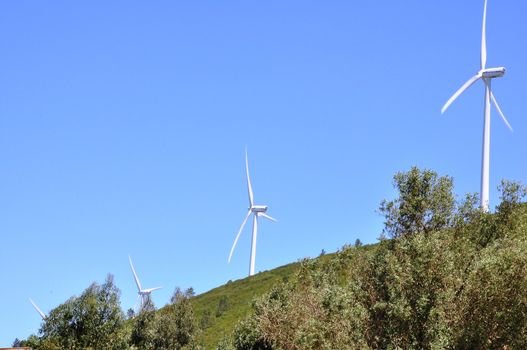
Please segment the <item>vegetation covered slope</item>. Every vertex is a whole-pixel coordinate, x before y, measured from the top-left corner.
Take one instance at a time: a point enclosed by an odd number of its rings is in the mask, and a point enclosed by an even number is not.
[[[246,317],[252,309],[252,300],[260,296],[269,291],[274,287],[288,280],[289,278],[298,267],[299,263],[293,263],[268,271],[262,272],[254,276],[231,282],[207,292],[191,298],[191,302],[193,306],[197,321],[202,331],[198,338],[200,343],[207,349],[214,349],[217,344],[225,337],[231,335],[237,322]]]
[[[295,276],[287,283],[277,287],[254,303],[253,312],[236,327],[232,338],[220,344],[219,349],[279,349],[283,350],[324,349],[527,349],[527,206],[521,202],[527,191],[517,183],[503,182],[501,188],[501,202],[494,214],[484,212],[478,208],[475,196],[470,195],[457,204],[452,193],[452,179],[414,168],[408,172],[396,174],[393,182],[399,193],[398,199],[382,202],[380,210],[385,216],[385,238],[370,250],[344,249],[326,261],[310,260],[303,262]]]
[[[367,349],[527,349],[527,205],[522,201],[527,192],[523,186],[512,182],[501,182],[501,201],[494,214],[480,210],[475,195],[468,195],[461,201],[455,201],[452,178],[439,176],[430,170],[413,169],[394,175],[394,185],[399,193],[398,198],[382,202],[379,211],[385,218],[385,228],[379,244],[362,248],[346,246],[339,252],[289,265],[248,278],[230,283],[198,296],[189,291],[177,291],[168,306],[156,311],[149,305],[138,315],[127,320],[119,307],[119,292],[110,277],[103,285],[92,284],[80,297],[74,297],[52,311],[44,323],[39,334],[17,344],[44,350],[59,349],[232,349],[240,350]]]

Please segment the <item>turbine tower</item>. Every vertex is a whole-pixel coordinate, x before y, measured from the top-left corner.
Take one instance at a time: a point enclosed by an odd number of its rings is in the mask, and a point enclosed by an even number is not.
[[[156,290],[160,289],[163,287],[158,287],[146,289],[143,289],[141,285],[140,281],[134,268],[131,257],[129,255],[129,261],[134,277],[134,279],[138,289],[138,298],[141,302],[141,306],[140,311],[143,307],[147,301],[150,297],[151,293]]]
[[[452,97],[448,100],[442,108],[441,113],[443,114],[446,110],[460,95],[477,81],[481,79],[485,86],[484,109],[484,118],[483,141],[482,159],[481,180],[480,203],[481,208],[485,211],[489,211],[489,174],[490,152],[490,115],[491,101],[508,128],[512,131],[512,128],[503,113],[491,89],[491,79],[502,77],[505,73],[505,67],[490,68],[486,68],[487,55],[486,40],[486,26],[487,0],[485,0],[484,5],[482,31],[481,51],[480,70],[456,91]]]
[[[266,214],[268,207],[263,205],[255,205],[254,203],[253,192],[249,174],[247,151],[245,149],[245,155],[246,171],[248,191],[249,202],[249,206],[248,211],[235,239],[229,255],[228,262],[230,263],[233,253],[239,238],[244,227],[251,214],[253,214],[253,218],[252,239],[250,261],[249,272],[249,276],[254,275],[255,271],[256,246],[257,236],[258,217],[263,217],[272,221],[276,222],[277,220]]]
[[[42,320],[44,320],[46,319],[46,315],[36,304],[30,297],[29,299],[30,303],[31,303],[39,315],[41,316]]]

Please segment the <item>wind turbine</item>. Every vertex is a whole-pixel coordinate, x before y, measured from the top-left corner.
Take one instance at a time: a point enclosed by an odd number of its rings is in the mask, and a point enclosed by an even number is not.
[[[29,299],[30,303],[32,304],[35,309],[39,314],[41,316],[42,320],[44,320],[46,319],[46,315],[36,304],[30,297]]]
[[[163,288],[161,287],[150,288],[148,289],[143,289],[141,285],[140,281],[135,270],[130,256],[129,255],[129,259],[130,267],[131,267],[138,290],[138,297],[141,301],[141,309],[142,309],[144,305],[150,297],[151,293],[156,290]]]
[[[249,174],[247,150],[245,150],[245,154],[246,170],[248,191],[249,201],[249,206],[248,211],[235,239],[229,255],[228,262],[230,263],[233,253],[239,238],[244,227],[251,214],[253,214],[253,218],[252,239],[250,260],[249,275],[250,276],[254,275],[255,266],[256,250],[257,233],[258,219],[260,216],[275,222],[278,221],[267,214],[266,214],[268,206],[254,204],[253,192]]]
[[[486,68],[487,55],[486,40],[486,26],[487,0],[484,1],[484,6],[482,30],[481,53],[480,69],[475,75],[462,85],[446,103],[442,108],[441,113],[443,114],[446,110],[460,95],[477,81],[481,79],[485,85],[484,121],[483,140],[481,180],[480,205],[484,211],[488,211],[489,207],[489,174],[490,152],[490,114],[491,100],[507,127],[512,131],[512,128],[502,111],[491,89],[491,79],[503,77],[506,71],[504,67],[490,68]]]

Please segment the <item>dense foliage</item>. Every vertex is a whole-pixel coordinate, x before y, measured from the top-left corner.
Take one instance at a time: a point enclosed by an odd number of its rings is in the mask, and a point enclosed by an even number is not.
[[[434,172],[412,168],[409,172],[396,174],[394,184],[400,193],[396,200],[382,202],[380,212],[385,216],[386,230],[394,239],[382,239],[378,245],[363,248],[347,246],[329,259],[305,260],[295,277],[255,301],[253,307],[253,314],[239,323],[231,338],[219,343],[218,349],[261,350],[343,349],[527,349],[527,206],[520,204],[527,191],[518,183],[504,182],[500,187],[502,201],[494,214],[486,213],[477,208],[475,195],[468,195],[461,203],[455,204],[451,178],[438,176]]]
[[[104,284],[100,285],[93,283],[79,297],[73,297],[50,312],[44,321],[40,330],[40,337],[33,336],[23,345],[30,346],[34,349],[52,350],[59,349],[126,349],[126,343],[123,331],[124,317],[119,303],[120,292],[113,282],[113,276],[109,274]]]
[[[232,333],[237,322],[251,312],[251,301],[256,297],[261,295],[270,290],[272,286],[287,279],[297,267],[299,263],[294,263],[268,271],[265,271],[249,278],[233,281],[202,294],[195,296],[192,288],[182,291],[176,288],[169,304],[154,312],[153,305],[148,305],[141,310],[127,309],[126,318],[119,329],[118,339],[125,339],[127,349],[142,349],[154,346],[165,346],[159,344],[158,338],[163,337],[167,339],[167,344],[177,349],[179,345],[188,342],[182,349],[213,349],[224,336]],[[31,346],[35,349],[63,349],[59,346],[51,345],[41,332],[37,335],[32,335],[26,340],[15,340],[13,345],[20,346]],[[61,337],[66,341],[70,341],[68,335]],[[56,309],[62,309],[65,305],[61,305]],[[168,343],[173,339],[175,343]]]
[[[194,348],[194,340],[196,333],[193,311],[189,299],[193,293],[191,289],[184,292],[177,289],[170,304],[157,312],[146,307],[136,316],[126,321],[120,306],[120,292],[113,282],[113,278],[110,274],[103,285],[92,283],[80,296],[71,298],[51,311],[44,321],[39,332],[39,336],[34,335],[23,341],[15,340],[16,346],[29,346],[36,350],[73,350],[80,349],[105,350],[136,349],[155,350]]]

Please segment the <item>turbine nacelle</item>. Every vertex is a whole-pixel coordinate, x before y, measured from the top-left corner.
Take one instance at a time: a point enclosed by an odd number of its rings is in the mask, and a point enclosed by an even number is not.
[[[495,68],[490,68],[482,69],[478,74],[484,79],[486,79],[499,78],[504,76],[506,71],[505,67],[499,67]]]
[[[268,206],[260,205],[254,205],[248,209],[253,213],[266,213],[268,208]]]

